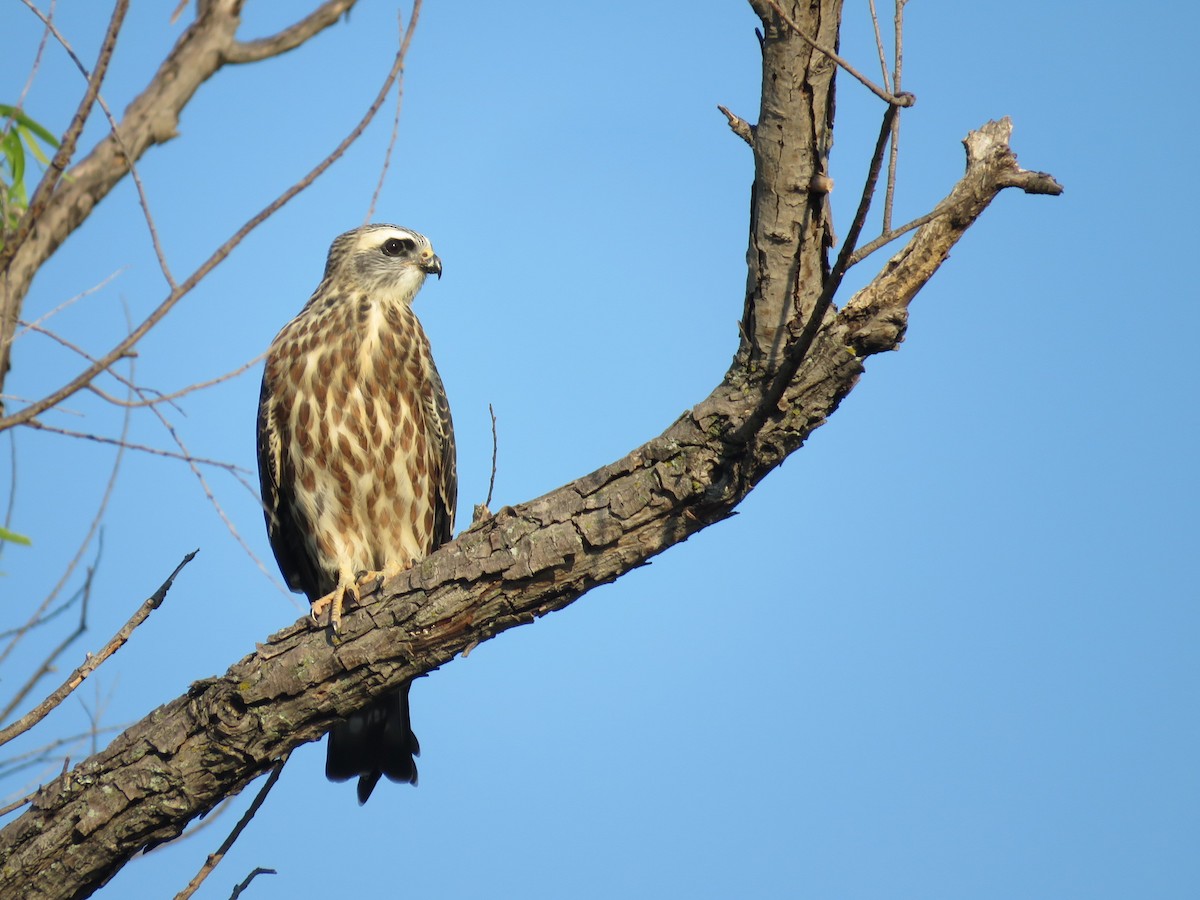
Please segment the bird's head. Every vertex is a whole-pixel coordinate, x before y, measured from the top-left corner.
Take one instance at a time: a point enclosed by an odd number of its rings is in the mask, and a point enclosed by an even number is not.
[[[339,287],[367,292],[376,297],[390,297],[399,302],[410,303],[429,273],[441,277],[442,264],[425,235],[399,226],[375,223],[341,234],[331,245],[324,279],[337,283]]]

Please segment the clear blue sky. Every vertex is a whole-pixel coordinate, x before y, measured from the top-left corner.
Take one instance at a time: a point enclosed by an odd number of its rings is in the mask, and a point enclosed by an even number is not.
[[[419,789],[384,784],[361,810],[350,786],[325,782],[321,744],[296,751],[272,797],[199,896],[220,899],[255,866],[275,867],[247,896],[1001,898],[1200,896],[1200,591],[1197,587],[1197,380],[1187,340],[1200,331],[1194,275],[1196,129],[1190,93],[1200,15],[1189,3],[1132,13],[1126,4],[1006,3],[1002,16],[977,4],[921,0],[909,4],[904,86],[920,99],[904,116],[897,220],[924,213],[962,173],[961,137],[988,119],[1011,114],[1022,164],[1052,172],[1067,188],[1061,199],[1001,195],[917,300],[901,351],[876,359],[838,413],[728,520],[550,618],[500,636],[413,687],[414,722],[424,750]],[[628,452],[709,392],[736,349],[752,160],[714,106],[756,118],[759,69],[754,16],[743,2],[450,4],[429,0],[409,58],[399,142],[376,217],[426,232],[446,266],[418,303],[452,402],[459,443],[460,527],[488,490],[491,402],[500,422],[495,507],[530,499]],[[303,612],[257,569],[181,462],[127,454],[105,519],[89,631],[61,663],[69,669],[106,640],[190,549],[202,549],[148,625],[43,727],[48,736],[82,731],[98,702],[106,724],[131,721],[225,667]],[[364,0],[349,18],[287,58],[219,73],[185,112],[178,139],[147,154],[140,169],[171,266],[185,276],[231,232],[338,143],[373,98],[396,46],[395,6]],[[329,240],[363,220],[390,131],[388,110],[334,170],[253,236],[140,345],[136,380],[165,392],[227,372],[259,354],[318,282]],[[113,461],[113,449],[24,430],[0,441],[0,503],[16,452],[15,526],[35,541],[0,558],[0,627],[11,627],[51,588],[88,528]],[[38,316],[117,271],[115,279],[47,323],[92,352],[104,350],[166,294],[130,183],[111,195],[36,279],[25,316]],[[191,452],[253,468],[258,369],[165,410]],[[172,896],[233,826],[257,784],[200,835],[128,865],[104,896]],[[881,111],[863,89],[839,79],[834,211],[845,232]],[[135,4],[104,94],[122,110],[177,36],[165,4]],[[81,368],[75,356],[30,335],[16,345],[9,392],[37,397]],[[57,133],[68,123],[83,84],[52,44],[25,108]],[[18,2],[0,13],[0,101],[11,102],[23,86],[40,30]],[[275,575],[256,499],[224,471],[208,470],[212,491],[247,544]],[[59,23],[86,61],[94,59],[108,4],[59,3]],[[47,422],[116,435],[120,413],[81,395]],[[842,48],[866,73],[877,72],[865,3],[848,2]],[[0,671],[6,694],[62,635],[47,628]],[[279,28],[285,4],[248,3],[245,38]],[[143,410],[130,423],[130,440],[171,448],[161,423]],[[8,795],[53,772],[33,770],[0,783]],[[852,273],[860,284],[887,259],[883,252]]]

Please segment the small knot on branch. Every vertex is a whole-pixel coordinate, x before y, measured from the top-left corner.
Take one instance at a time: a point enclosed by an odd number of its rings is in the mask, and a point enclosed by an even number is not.
[[[742,138],[749,146],[753,147],[754,127],[722,105],[716,106],[720,112],[724,114],[733,133]]]
[[[832,192],[834,187],[834,180],[826,174],[817,173],[811,177],[808,187],[810,192],[822,194],[828,194]]]

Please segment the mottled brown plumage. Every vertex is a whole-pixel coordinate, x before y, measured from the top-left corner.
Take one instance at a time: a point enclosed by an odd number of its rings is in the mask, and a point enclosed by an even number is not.
[[[277,336],[268,351],[259,409],[258,452],[263,501],[271,545],[290,588],[308,595],[314,618],[328,609],[331,628],[337,630],[345,600],[358,601],[360,581],[397,574],[450,539],[456,499],[455,448],[449,406],[424,333],[410,305],[428,273],[441,274],[441,264],[424,236],[393,225],[371,225],[340,235],[331,246],[323,280],[303,309]],[[408,687],[381,699],[334,728],[328,746],[327,775],[336,781],[359,775],[358,799],[364,803],[381,775],[415,784],[418,745],[408,723]]]

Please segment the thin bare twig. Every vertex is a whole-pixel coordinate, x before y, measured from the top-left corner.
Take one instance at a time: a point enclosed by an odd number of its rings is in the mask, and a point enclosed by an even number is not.
[[[488,407],[491,420],[491,429],[493,446],[491,471],[489,483],[489,488],[485,504],[489,508],[492,501],[495,480],[497,469],[498,448],[497,427],[497,419],[492,405],[490,402]]]
[[[152,405],[153,401],[144,399],[141,401],[123,400],[98,387],[95,383],[87,385],[86,390],[114,406],[131,409]],[[145,398],[146,394],[152,392],[147,388],[143,388],[130,384],[129,385],[140,397]],[[170,400],[166,400],[177,412],[186,415],[183,409],[177,404]],[[120,380],[124,381],[120,375],[111,370],[107,373]]]
[[[86,389],[115,406],[132,409],[167,403],[186,416],[186,412],[174,401],[186,395],[221,383],[241,375],[266,357],[265,351],[233,370],[208,380],[190,385],[173,392],[165,393],[156,389],[139,386],[110,368],[106,373],[137,393],[141,399],[134,401],[113,396],[94,384],[89,384]],[[19,320],[23,332],[31,331],[47,337],[90,362],[95,362],[95,358],[85,350],[57,333],[35,322],[26,322]]]
[[[46,611],[72,575],[97,532],[113,493],[125,450],[123,444],[127,442],[131,421],[131,411],[126,409],[122,418],[122,429],[114,462],[96,513],[83,540],[62,574],[50,592],[41,602],[30,617],[17,631],[0,655],[1,665],[30,630],[44,620]],[[130,357],[130,375],[127,383],[131,392],[135,389],[133,385],[135,361]]]
[[[30,398],[20,395],[8,393],[0,393],[0,401],[8,400],[26,403],[33,402]],[[54,410],[58,413],[83,418],[84,414],[80,411],[71,407],[59,406]]]
[[[27,624],[10,629],[0,633],[0,639],[5,639],[17,634],[24,629],[30,629],[42,626],[52,621],[67,611],[82,599],[82,588],[77,590],[63,603],[46,613],[31,625]]]
[[[57,739],[41,747],[0,760],[0,777],[6,778],[24,769],[44,762],[59,748],[82,742],[93,737],[93,733],[98,734],[108,734],[123,730],[129,723],[98,728]]]
[[[119,681],[119,674],[109,687],[106,696],[102,698],[100,694],[100,682],[98,678],[93,684],[94,700],[94,706],[89,708],[86,702],[80,699],[80,703],[89,721],[91,727],[88,736],[90,743],[89,756],[98,752],[97,738],[103,731],[100,722],[111,701],[113,693]]]
[[[276,870],[264,867],[255,867],[243,881],[236,886],[230,896],[230,900],[237,900],[243,892],[258,875],[265,874],[277,874]]]
[[[889,105],[885,111],[873,155],[856,214],[835,262],[815,303],[813,313],[804,330],[812,333],[807,338],[808,345],[819,329],[825,314],[849,266],[849,262],[867,218],[882,166],[884,151],[888,144],[892,122],[897,116],[900,107]],[[798,356],[802,359],[807,352],[807,345],[802,334]]]
[[[287,593],[272,573],[244,539],[224,510],[198,466],[205,465],[226,469],[258,499],[258,495],[242,476],[252,474],[242,468],[229,463],[195,456],[190,453],[174,425],[154,404],[158,402],[173,402],[172,395],[146,399],[147,389],[137,386],[131,378],[127,379],[111,369],[108,373],[125,384],[142,399],[140,404],[129,400],[123,401],[109,395],[92,383],[86,388],[101,397],[126,409],[126,431],[129,411],[139,405],[148,406],[179,448],[179,453],[129,442],[124,435],[119,439],[52,426],[35,419],[25,424],[30,427],[67,436],[115,445],[119,447],[185,461],[198,480],[206,497],[231,535],[256,566],[281,593]],[[70,342],[39,326],[36,330],[49,336],[91,361],[91,356]],[[212,380],[207,384],[213,384],[246,370],[264,354],[234,372]],[[132,323],[126,306],[127,325],[132,331]],[[184,389],[181,393],[200,388],[203,384]]]
[[[35,56],[26,81],[16,101],[13,105],[16,109],[22,109],[24,101],[33,85],[43,57],[50,33],[49,29],[44,27]],[[57,0],[51,0],[47,14],[48,19],[53,20],[57,5]],[[4,130],[8,131],[8,124]]]
[[[129,442],[123,433],[120,439],[48,425],[36,419],[26,423],[28,427],[77,438],[115,445],[123,449],[129,449],[184,461],[197,478],[206,497],[231,535],[256,566],[281,593],[288,593],[244,539],[224,510],[198,466],[205,465],[224,469],[234,476],[258,500],[258,494],[243,476],[253,474],[241,467],[220,461],[195,456],[190,453],[174,425],[154,403],[164,401],[173,403],[171,394],[151,399],[145,398],[148,390],[135,384],[132,378],[127,379],[111,369],[108,373],[130,387],[130,397],[135,392],[142,399],[140,405],[149,406],[179,449],[179,453]],[[139,404],[130,400],[122,401],[109,395],[93,384],[88,384],[87,389],[109,401],[125,408],[127,425],[129,412]],[[39,327],[38,331],[43,332],[87,359],[92,359],[85,351],[55,334]],[[212,380],[208,384],[213,384],[244,371],[265,355],[265,353],[236,371]],[[127,304],[125,310],[127,326],[132,330]],[[178,393],[198,388],[205,385],[196,385]]]
[[[38,420],[32,420],[26,426],[39,430],[64,436],[120,447],[125,449],[178,460],[189,463],[223,469],[232,473],[239,473],[252,476],[252,471],[238,465],[218,460],[191,455],[140,444],[115,438],[48,425]]]
[[[929,212],[903,225],[893,229],[883,234],[864,245],[853,253],[848,264],[852,266],[858,263],[882,247],[909,232],[931,221],[941,214],[942,209],[940,205]]]
[[[0,808],[0,818],[27,804],[34,799],[37,793],[36,790],[27,795]]]
[[[186,900],[193,895],[202,883],[221,861],[257,812],[278,780],[283,769],[291,754],[285,754],[275,765],[263,786],[242,817],[215,853],[209,855],[201,868],[185,888],[176,895],[175,900]]]
[[[174,401],[188,394],[214,386],[239,376],[256,365],[264,359],[266,355],[265,351],[233,370],[203,382],[199,382],[169,393],[165,393],[149,388],[138,388],[139,393],[151,393],[155,395],[151,398],[134,401],[124,401],[114,397],[105,396],[104,399],[115,405],[139,408],[162,403],[169,403],[181,412],[184,411],[176,405]]]
[[[174,426],[157,406],[151,406],[150,410],[159,420],[177,446],[192,472],[197,479],[206,497],[231,535],[256,566],[278,590],[293,599],[242,536],[217,499],[210,485]]]
[[[110,734],[124,730],[130,723],[95,729],[94,735],[91,730],[54,741],[40,748],[3,760],[0,764],[0,777],[11,778],[23,770],[46,766],[50,761],[55,751],[62,747],[70,748],[90,738],[94,742],[96,736]],[[32,780],[28,781],[22,789],[24,795],[0,809],[0,817],[18,808],[31,800],[45,780],[45,776],[35,776]],[[54,770],[58,771],[63,768],[61,761],[54,764]],[[70,758],[68,753],[63,759]]]
[[[4,662],[30,629],[38,623],[73,574],[92,540],[98,531],[102,520],[115,488],[117,478],[124,455],[124,448],[118,443],[118,449],[100,503],[87,531],[76,552],[52,589],[22,626],[0,654],[0,665]],[[131,411],[124,412],[120,442],[124,443],[127,439],[131,421]],[[130,365],[131,377],[134,371],[134,363],[131,358]]]
[[[484,503],[473,505],[471,528],[492,516],[490,505],[492,501],[495,479],[497,471],[498,446],[497,431],[497,419],[492,404],[489,403],[488,407],[491,420],[492,439],[493,445],[492,452],[491,469],[488,492]]]
[[[363,225],[369,224],[373,219],[376,206],[384,184],[389,167],[392,154],[397,140],[403,99],[403,81],[398,83],[395,113],[390,138],[385,153],[385,157],[380,172],[378,181],[372,196]],[[419,13],[419,3],[414,8],[413,20],[410,24],[410,29],[415,26],[416,17]],[[398,27],[403,30],[402,14],[398,14]],[[407,41],[409,35],[405,35],[401,42]]]
[[[268,568],[244,539],[217,499],[214,492],[187,447],[175,426],[158,406],[150,405],[150,410],[163,426],[179,449],[189,468],[197,479],[207,499],[230,534],[256,566],[279,591],[292,599]],[[137,389],[139,396],[146,397],[143,389]],[[127,305],[124,310],[128,321],[130,318]],[[241,480],[237,472],[232,473]]]
[[[193,559],[198,550],[188,553],[160,587],[139,608],[127,622],[97,654],[89,654],[82,665],[75,669],[62,685],[26,715],[0,731],[0,747],[27,731],[43,719],[49,712],[60,704],[95,670],[125,644],[134,630],[156,609],[162,604],[175,578],[187,563]]]
[[[137,328],[72,380],[39,400],[10,415],[0,418],[0,431],[25,423],[83,389],[98,375],[127,353],[139,340],[169,313],[171,309],[236,248],[246,236],[310,185],[347,151],[373,119],[402,70],[407,42],[397,53],[378,95],[360,121],[332,152],[306,175],[244,224],[184,281],[174,288]],[[414,13],[420,5],[419,0],[414,5]]]
[[[893,118],[890,140],[889,159],[882,220],[882,234],[888,234],[892,228],[892,217],[896,178],[900,130],[900,116]],[[907,0],[895,0],[894,27],[894,49],[895,57],[893,77],[894,90],[899,94],[901,87],[903,52],[903,11]]]
[[[82,598],[79,621],[74,631],[67,635],[47,656],[41,664],[18,690],[0,713],[0,722],[7,720],[42,679],[53,671],[55,662],[73,643],[87,631],[87,615],[93,579],[103,552],[103,541],[101,532],[95,561],[87,570],[82,590]],[[46,619],[42,619],[36,624],[42,624]]]
[[[881,66],[881,72],[885,90],[891,92],[892,90],[882,38],[877,12],[875,4],[875,0],[868,0],[869,10],[872,23],[879,61]]]
[[[14,333],[13,340],[19,338],[27,331],[36,328],[46,321],[87,296],[101,289],[125,271],[125,267],[121,267],[95,285],[69,298],[31,322],[23,322],[19,323],[22,327]]]
[[[162,273],[169,287],[173,290],[177,289],[177,285],[168,263],[151,210],[147,194],[133,157],[130,153],[119,135],[118,124],[102,95],[98,95],[97,102],[110,124],[115,144],[125,158],[128,165],[129,174],[135,186],[154,252]]]
[[[18,320],[25,329],[49,338],[60,345],[81,357],[89,362],[95,362],[95,358],[85,350],[59,334],[43,326]],[[132,401],[128,400],[123,401],[111,395],[93,383],[86,386],[87,390],[114,405],[132,408]],[[106,373],[125,386],[132,392],[142,393],[142,389],[136,386],[132,379],[122,375],[110,367]],[[126,356],[132,360],[136,354],[131,352]]]
[[[767,5],[778,14],[781,19],[796,34],[812,48],[826,56],[866,87],[878,97],[892,106],[901,107],[912,106],[915,102],[915,97],[909,94],[894,94],[879,87],[831,49],[820,44],[804,32],[801,28],[780,6],[777,0],[766,0]]]
[[[128,151],[121,137],[118,123],[101,94],[97,91],[95,101],[99,105],[109,124],[112,136],[116,145],[128,164],[130,176],[134,182],[144,216],[160,268],[169,287],[174,290],[178,287],[169,268],[150,209],[144,186],[137,171],[133,156]],[[29,0],[21,0],[31,11],[41,19],[67,53],[85,79],[91,84],[91,74],[76,54],[70,44],[49,19]]]
[[[30,331],[49,338],[60,345],[90,362],[95,362],[95,358],[85,350],[73,342],[48,328],[35,322],[29,322],[18,319],[18,325],[25,331]],[[110,371],[108,371],[120,380],[120,376]]]

